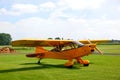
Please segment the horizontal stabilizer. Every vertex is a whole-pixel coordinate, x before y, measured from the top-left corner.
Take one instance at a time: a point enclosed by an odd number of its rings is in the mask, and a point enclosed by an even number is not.
[[[37,57],[38,54],[32,53],[34,54],[26,54],[26,57]]]
[[[33,53],[31,54],[27,54],[26,57],[37,57],[42,58],[46,55],[43,53]]]

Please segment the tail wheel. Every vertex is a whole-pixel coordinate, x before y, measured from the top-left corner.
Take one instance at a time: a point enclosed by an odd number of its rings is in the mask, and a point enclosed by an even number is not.
[[[69,61],[65,63],[64,66],[68,68],[72,68],[74,63],[71,61]]]
[[[40,64],[40,62],[42,58],[39,58],[37,64]]]

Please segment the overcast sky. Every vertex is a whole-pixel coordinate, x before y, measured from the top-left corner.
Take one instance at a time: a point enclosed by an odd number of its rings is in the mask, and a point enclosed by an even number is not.
[[[25,38],[42,38],[42,39],[51,37],[53,38],[58,37],[62,37],[66,39],[113,39],[120,39],[120,0],[0,0],[0,33],[8,33],[12,35],[13,40]]]

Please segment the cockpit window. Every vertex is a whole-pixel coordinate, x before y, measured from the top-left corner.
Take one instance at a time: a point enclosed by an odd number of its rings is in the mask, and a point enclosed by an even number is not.
[[[74,41],[70,43],[63,46],[65,47],[62,48],[62,52],[64,50],[68,50],[78,48],[83,46],[85,45],[77,41]]]
[[[77,44],[78,47],[81,47],[85,45],[77,41],[73,41],[73,43]]]
[[[77,47],[72,43],[67,43],[69,44],[65,44],[62,49],[62,51],[67,50],[73,49]]]
[[[74,41],[67,44],[63,45],[60,45],[56,47],[51,50],[52,51],[58,52],[68,50],[78,48],[83,46],[85,45],[77,41]]]

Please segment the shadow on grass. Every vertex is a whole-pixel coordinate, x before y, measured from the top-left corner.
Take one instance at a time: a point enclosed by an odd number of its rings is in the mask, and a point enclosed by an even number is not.
[[[49,64],[43,64],[43,63],[33,66],[33,65],[37,63],[25,63],[23,64],[20,65],[31,65],[33,67],[28,67],[18,68],[12,69],[0,70],[0,73],[4,73],[15,72],[24,71],[37,70],[43,69],[56,68],[64,68],[72,70],[77,69],[81,69],[75,66],[71,67],[73,68],[67,68],[63,66],[65,65],[61,64],[57,65]]]

